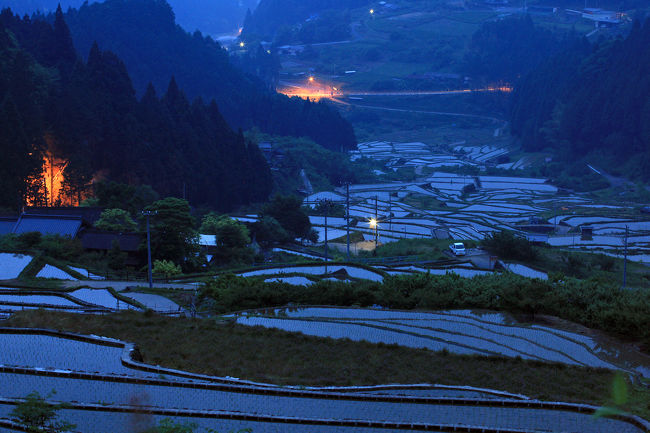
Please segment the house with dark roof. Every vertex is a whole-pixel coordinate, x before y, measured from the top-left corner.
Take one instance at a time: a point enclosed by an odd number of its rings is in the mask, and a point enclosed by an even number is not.
[[[84,226],[92,226],[99,220],[104,209],[99,207],[25,207],[22,212],[26,214],[48,216],[58,216],[77,217],[81,218]]]
[[[18,234],[30,232],[39,232],[44,235],[52,235],[67,236],[73,238],[77,236],[82,225],[82,218],[78,216],[48,215],[38,215],[23,213],[19,218],[12,232]]]
[[[15,227],[18,220],[18,216],[0,216],[0,236],[6,235],[12,233]]]
[[[102,208],[84,207],[25,207],[20,217],[16,218],[10,231],[7,231],[12,219],[4,219],[0,221],[0,234],[5,232],[19,234],[30,232],[38,232],[44,235],[52,235],[67,236],[73,238],[77,236],[84,227],[92,227],[100,217],[102,212]]]
[[[140,247],[143,241],[143,236],[139,233],[123,233],[106,231],[94,229],[84,229],[79,236],[84,250],[106,252],[112,250],[116,243],[121,251],[127,253],[126,265],[137,265],[141,254]]]

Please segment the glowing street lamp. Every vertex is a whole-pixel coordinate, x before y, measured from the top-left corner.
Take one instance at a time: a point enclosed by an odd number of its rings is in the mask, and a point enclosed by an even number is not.
[[[311,84],[312,83],[314,82],[314,77],[312,76],[310,76],[308,80]]]
[[[239,45],[242,49],[245,45],[245,44],[243,41],[239,43]]]
[[[369,12],[372,16],[373,15],[375,11],[373,10],[375,9],[370,9]]]
[[[377,248],[378,240],[378,222],[376,218],[371,218],[369,221],[369,227],[372,229],[374,229],[375,235],[375,249]]]

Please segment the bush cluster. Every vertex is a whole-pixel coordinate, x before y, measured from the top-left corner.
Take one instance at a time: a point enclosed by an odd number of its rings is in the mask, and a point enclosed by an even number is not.
[[[642,341],[646,349],[650,348],[650,291],[621,290],[594,279],[580,280],[555,274],[547,281],[522,277],[512,274],[498,274],[479,276],[469,279],[453,274],[438,277],[427,273],[410,276],[387,276],[383,283],[366,281],[348,283],[325,280],[306,286],[296,286],[279,282],[265,282],[251,278],[226,275],[205,284],[201,290],[201,298],[214,310],[221,313],[248,309],[281,306],[289,304],[346,306],[379,306],[395,309],[448,309],[471,308],[497,310],[528,314],[533,319],[536,314],[548,314],[631,339]]]

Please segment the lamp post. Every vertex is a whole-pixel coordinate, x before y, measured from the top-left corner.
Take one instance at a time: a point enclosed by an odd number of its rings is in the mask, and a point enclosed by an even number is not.
[[[157,211],[142,211],[142,214],[146,217],[147,235],[147,241],[148,263],[148,276],[149,288],[152,288],[153,285],[152,274],[151,247],[150,242],[150,228],[149,217],[157,214]]]
[[[373,229],[374,229],[375,235],[375,250],[377,247],[377,230],[378,224],[376,219],[375,218],[371,218],[369,221],[369,227]]]
[[[375,250],[377,249],[378,241],[378,197],[376,194],[375,199],[375,215],[374,219],[375,223]]]

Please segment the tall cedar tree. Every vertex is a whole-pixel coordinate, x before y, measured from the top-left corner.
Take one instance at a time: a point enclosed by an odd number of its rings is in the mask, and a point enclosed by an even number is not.
[[[3,190],[0,205],[18,206],[25,200],[29,177],[40,170],[40,153],[46,137],[60,158],[68,160],[64,175],[64,192],[77,200],[89,192],[93,177],[133,184],[148,184],[163,196],[186,196],[194,205],[207,205],[224,212],[251,202],[265,201],[273,185],[270,170],[256,145],[246,142],[241,133],[236,133],[227,125],[214,99],[207,104],[199,98],[190,104],[172,76],[163,98],[159,98],[151,85],[139,102],[125,65],[114,53],[101,50],[98,44],[91,44],[87,64],[72,58],[64,20],[56,20],[55,27],[37,20],[22,19],[5,10],[0,15],[0,33],[4,60],[0,65],[6,73],[0,74],[0,121],[13,126],[2,129],[0,140],[8,156],[0,167],[16,181]],[[59,43],[41,44],[41,38]],[[40,64],[32,59],[42,59]]]

